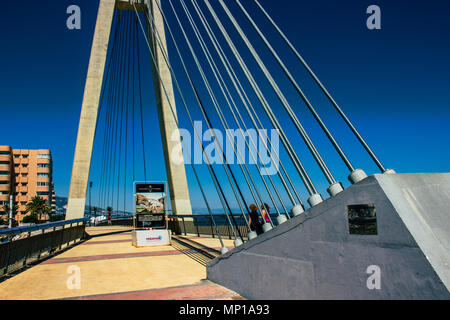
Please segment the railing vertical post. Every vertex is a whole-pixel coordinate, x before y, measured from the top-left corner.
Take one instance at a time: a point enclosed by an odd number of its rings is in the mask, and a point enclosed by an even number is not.
[[[197,234],[199,238],[200,236],[199,229],[197,217],[195,215],[194,218],[194,223],[196,224]]]
[[[8,273],[8,269],[10,261],[11,252],[12,240],[12,236],[8,236],[7,255],[6,265],[4,269],[4,274],[6,274]]]
[[[26,262],[31,250],[31,246],[28,246],[26,255],[25,255],[23,263],[23,266],[26,266]],[[28,232],[28,237],[26,238],[30,238],[31,236],[31,231]]]
[[[43,246],[41,245],[39,249],[39,252],[37,258],[39,260],[41,256],[42,252],[42,250]],[[41,235],[42,233],[42,236],[45,232],[45,229],[42,229]],[[42,242],[45,243],[44,241],[44,237],[42,237]]]
[[[213,238],[215,238],[213,226],[213,221],[211,217],[212,216],[209,216],[211,229],[211,234]]]
[[[182,217],[183,227],[184,227],[184,231],[185,237],[187,235],[185,223],[184,217]]]
[[[225,224],[227,225],[227,230],[229,237],[230,241],[232,238],[232,234],[231,229],[229,224]]]
[[[70,233],[69,231],[70,236],[68,241],[67,246],[69,246],[71,241],[73,240],[73,236],[74,230],[72,222],[70,225]],[[74,242],[75,244],[75,241]]]
[[[65,225],[62,225],[62,229],[61,236],[59,243],[59,246],[58,250],[61,250],[62,246],[63,239],[65,230]]]

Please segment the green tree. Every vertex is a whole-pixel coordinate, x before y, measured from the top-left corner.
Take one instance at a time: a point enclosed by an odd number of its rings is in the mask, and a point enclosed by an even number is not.
[[[51,210],[51,208],[46,200],[38,196],[36,196],[31,199],[31,201],[27,203],[26,207],[26,211],[32,213],[30,214],[35,215],[37,216],[39,220],[41,220],[42,214],[50,214]]]
[[[32,213],[32,214],[26,216],[22,219],[22,223],[32,223],[37,224],[39,221],[38,217],[37,216],[37,215]]]

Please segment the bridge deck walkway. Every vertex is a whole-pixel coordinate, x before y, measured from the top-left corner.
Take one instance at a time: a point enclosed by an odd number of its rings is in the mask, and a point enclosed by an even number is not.
[[[86,228],[86,232],[90,235],[90,239],[60,254],[27,269],[0,283],[0,299],[6,300],[11,299],[39,300],[50,299],[104,299],[111,300],[118,299],[122,300],[131,299],[135,300],[210,299],[242,299],[239,295],[227,289],[206,280],[206,268],[204,264],[205,259],[196,258],[197,253],[192,249],[177,242],[170,246],[138,248],[133,247],[131,243],[131,231],[129,227],[111,226],[107,227],[92,227]],[[219,249],[219,240],[210,238],[187,237],[192,240],[211,249],[211,254],[214,255],[214,249]],[[74,275],[73,270],[79,270],[80,276],[80,287],[76,288],[76,282],[72,281]],[[232,247],[232,241],[225,240],[227,246]]]

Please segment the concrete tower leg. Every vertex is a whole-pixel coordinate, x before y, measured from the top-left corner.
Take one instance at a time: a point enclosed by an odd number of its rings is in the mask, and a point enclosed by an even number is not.
[[[85,209],[86,195],[95,131],[104,72],[113,16],[116,0],[100,0],[91,53],[85,87],[74,158],[67,210],[66,215],[66,220],[83,218]]]
[[[156,99],[163,147],[170,195],[171,199],[172,211],[176,214],[192,215],[192,211],[184,162],[183,155],[176,152],[181,145],[181,141],[178,129],[176,108],[171,73],[158,44],[158,39],[154,37],[149,25],[147,25],[147,29],[151,46],[156,62],[158,70],[152,60],[153,75]],[[146,0],[149,12],[153,16],[154,26],[158,33],[165,52],[168,52],[167,47],[163,17],[155,1],[161,6],[160,0]],[[164,85],[161,84],[160,76]],[[170,101],[168,101],[167,95]]]

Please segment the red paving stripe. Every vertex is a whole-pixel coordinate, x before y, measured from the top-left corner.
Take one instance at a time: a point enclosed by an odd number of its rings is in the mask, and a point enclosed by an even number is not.
[[[160,289],[155,289],[143,291],[129,292],[114,294],[100,295],[80,297],[71,299],[90,300],[183,300],[204,299],[228,296],[235,296],[237,295],[225,288],[223,288],[213,284],[202,284],[200,285],[195,285],[179,287],[175,287]]]
[[[103,244],[118,243],[131,242],[131,239],[127,239],[123,240],[114,240],[96,241],[88,241],[82,244],[83,245]]]
[[[158,251],[150,252],[132,253],[114,254],[102,255],[84,256],[78,257],[58,258],[54,258],[43,262],[42,264],[54,264],[58,263],[79,262],[88,261],[107,260],[127,258],[144,257],[154,256],[177,255],[182,254],[182,252],[175,250],[170,250],[166,251]]]
[[[43,262],[40,264],[48,264],[67,263],[102,260],[109,260],[116,259],[131,258],[142,257],[159,256],[180,255],[184,253],[198,253],[194,250],[189,249],[187,250],[183,250],[183,252],[177,250],[157,251],[151,252],[131,253],[113,254],[105,255],[83,256],[78,257],[58,258],[54,258]],[[221,248],[213,248],[217,250]]]

